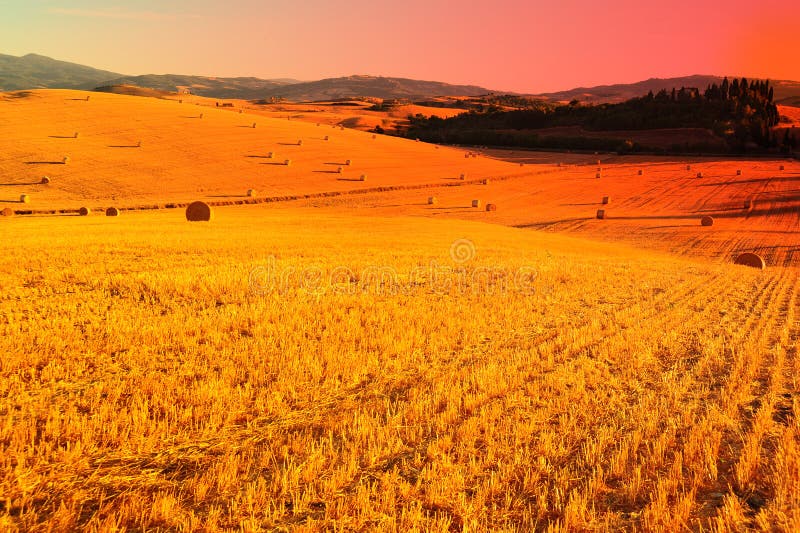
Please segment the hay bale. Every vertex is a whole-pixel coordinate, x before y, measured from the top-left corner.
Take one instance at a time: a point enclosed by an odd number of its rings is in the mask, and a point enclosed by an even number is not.
[[[70,159],[69,156],[64,156],[62,159],[62,164],[66,164],[68,163]]]
[[[90,100],[90,96],[88,94],[86,97],[86,101],[89,101]]]
[[[291,166],[291,161],[290,159],[286,159],[284,162],[284,165],[287,166]]]
[[[520,162],[522,163],[519,163],[520,168],[521,167],[524,167],[524,163]]]
[[[466,176],[464,173],[460,174],[459,179],[459,180],[464,181],[466,178]]]
[[[257,123],[255,122],[252,123],[252,128],[255,129],[257,125]]]
[[[686,168],[687,171],[690,171],[692,169],[691,165],[687,165]]]
[[[428,205],[434,205],[438,203],[438,199],[437,198],[432,196],[428,198]]]
[[[92,211],[88,208],[86,207],[82,207],[78,210],[78,214],[81,216],[88,216],[91,212]]]
[[[297,141],[297,145],[300,146],[302,146],[303,142],[301,138],[300,140]]]
[[[243,110],[241,109],[238,110],[239,114],[243,114]]]
[[[118,208],[114,207],[110,207],[106,209],[105,214],[108,217],[115,217],[119,216],[120,212]]]
[[[343,167],[339,166],[338,168],[337,166],[337,172],[338,174],[342,174],[343,171]]]
[[[643,170],[639,169],[641,170],[638,170],[638,174],[639,176],[643,176]]]
[[[40,183],[43,184],[49,184],[50,182],[50,178],[47,176],[43,176],[41,179]]]
[[[26,194],[22,194],[20,197],[20,202],[23,203],[30,203],[30,196]]]
[[[753,208],[753,206],[754,202],[751,200],[745,200],[743,203],[743,208],[747,210],[749,210]]]
[[[703,176],[702,172],[698,172],[696,176],[698,178],[703,178]]]
[[[497,210],[497,208],[496,204],[488,203],[486,206],[485,210],[488,212],[492,212]]]
[[[481,206],[481,201],[479,200],[472,200],[472,202],[471,204],[473,208],[480,208]]]
[[[779,169],[780,171],[784,171],[785,170],[785,166],[784,165],[780,165]]]
[[[464,155],[465,158],[469,158],[470,156],[470,154],[468,153]]]
[[[372,139],[377,139],[377,135],[373,134],[372,137]]]
[[[764,259],[758,255],[750,252],[746,252],[739,255],[735,258],[734,263],[738,265],[748,266],[754,268],[765,269],[766,265]]]
[[[212,218],[212,211],[211,206],[201,201],[196,201],[189,204],[186,209],[186,219],[189,221],[210,221]]]
[[[345,163],[346,166],[350,166],[351,164],[351,160],[349,159],[347,159]]]
[[[701,219],[701,225],[705,227],[709,227],[714,225],[714,219],[710,216],[703,216]]]
[[[14,216],[14,212],[11,208],[7,207],[1,210],[0,211],[0,216],[9,217]]]
[[[359,178],[359,181],[364,182],[367,180],[367,175],[365,174],[361,174]]]
[[[324,141],[329,141],[329,136],[327,135],[325,136],[324,137]]]
[[[274,156],[274,152],[270,152],[272,151],[268,152],[267,156],[266,156],[268,159],[272,159]]]
[[[203,119],[204,115],[203,113],[200,113],[199,118],[202,119]]]
[[[247,194],[248,197],[253,197],[256,195],[256,191],[253,189],[248,189],[246,194]]]
[[[489,180],[487,179],[482,179],[481,182],[482,185],[487,185],[489,184]]]
[[[602,204],[605,205],[609,204],[609,196],[604,196],[602,199]]]
[[[79,136],[79,132],[75,132],[74,134],[74,138],[76,138],[76,140]]]
[[[598,211],[597,209],[596,218],[599,219],[605,219],[606,215],[606,213],[604,209],[599,209]]]
[[[742,171],[739,169],[736,170],[736,175],[739,176],[741,176],[742,175]]]
[[[602,173],[598,172],[596,174],[596,179],[600,179],[601,178],[601,174]]]

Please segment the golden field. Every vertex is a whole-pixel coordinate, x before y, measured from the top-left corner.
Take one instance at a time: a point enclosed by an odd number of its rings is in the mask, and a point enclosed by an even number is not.
[[[38,214],[0,219],[0,530],[21,531],[329,531],[618,531],[792,531],[800,528],[800,439],[797,342],[798,278],[792,192],[798,162],[606,158],[598,180],[594,155],[491,152],[469,159],[459,150],[304,123],[205,109],[203,119],[186,119],[198,106],[112,95],[41,91],[0,100],[0,199],[15,210],[51,211],[83,205],[129,207],[240,195],[253,186],[262,198],[295,195],[312,198],[217,208],[211,223],[187,223],[181,209],[126,211],[119,217]],[[368,183],[347,182],[317,171],[334,159],[351,158]],[[733,266],[729,258],[740,251],[760,251],[770,264],[765,271]],[[295,149],[290,168],[256,164],[247,155]],[[611,196],[606,221],[593,218],[604,194]],[[498,203],[496,213],[467,207],[472,199]],[[68,165],[27,164],[66,154]],[[737,203],[756,194],[756,208],[744,212]],[[43,172],[54,178],[49,185],[29,185]],[[700,227],[700,213],[714,215],[714,227]],[[63,132],[80,131],[78,139],[50,138]],[[141,149],[109,148],[143,140]],[[30,205],[15,202],[21,192],[32,196]],[[278,144],[302,137],[302,147]],[[236,127],[257,120],[256,130]]]

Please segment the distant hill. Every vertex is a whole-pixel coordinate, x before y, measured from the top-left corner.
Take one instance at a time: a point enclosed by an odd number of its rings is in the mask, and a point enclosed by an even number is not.
[[[119,77],[122,74],[95,69],[91,67],[53,59],[35,54],[30,54],[20,57],[0,54],[0,91],[8,91],[41,88],[63,88],[78,89],[93,88],[107,80]]]
[[[653,78],[635,83],[607,85],[588,88],[582,87],[564,91],[540,94],[535,96],[553,102],[568,102],[574,100],[587,103],[620,103],[635,97],[646,95],[650,91],[656,93],[663,89],[670,91],[672,88],[691,87],[703,90],[712,83],[720,84],[724,78],[720,76],[697,75],[683,77],[669,78]],[[800,96],[800,82],[791,81],[771,80],[775,93],[775,100],[777,104],[788,105],[796,105]],[[729,76],[729,80],[734,78]]]
[[[311,101],[330,100],[355,97],[373,97],[385,99],[430,97],[435,96],[473,96],[487,94],[493,91],[482,87],[469,85],[455,85],[439,82],[390,77],[381,77],[362,75],[355,75],[346,77],[332,78],[283,86],[270,91],[267,96],[283,98],[293,101]]]
[[[182,89],[187,89],[193,94],[208,97],[250,99],[269,97],[274,90],[291,83],[299,83],[295,80],[269,80],[252,77],[246,77],[228,78],[173,74],[159,75],[150,74],[138,76],[124,76],[103,81],[103,86],[135,86],[162,91],[177,92]]]

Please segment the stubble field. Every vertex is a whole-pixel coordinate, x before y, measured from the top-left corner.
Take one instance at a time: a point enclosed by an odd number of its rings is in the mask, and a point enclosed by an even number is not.
[[[137,206],[237,194],[239,174],[255,179],[263,196],[333,192],[349,194],[217,208],[211,223],[186,223],[181,209],[124,211],[121,217],[49,215],[0,218],[0,530],[428,530],[439,531],[712,530],[796,530],[800,525],[800,425],[798,421],[798,279],[792,256],[796,221],[790,190],[799,173],[796,163],[772,161],[651,161],[629,158],[601,162],[603,176],[595,178],[596,156],[493,153],[465,159],[463,151],[327,128],[350,139],[345,146],[385,190],[357,191],[365,186],[313,171],[340,153],[323,147],[297,159],[292,180],[248,161],[264,145],[242,139],[236,112],[221,116],[214,132],[195,138],[187,126],[172,126],[139,100],[110,95],[103,114],[75,113],[82,131],[98,131],[93,146],[80,134],[76,153],[48,188],[25,185],[52,152],[49,126],[22,127],[16,112],[0,103],[4,118],[18,120],[19,134],[4,136],[1,193],[13,209],[51,211],[83,205]],[[101,130],[114,106],[152,126],[165,145],[156,155],[106,159],[111,142]],[[764,252],[770,265],[764,272],[729,264],[736,251]],[[266,140],[275,144],[319,127],[275,122]],[[55,92],[43,91],[41,103],[19,98],[46,117]],[[226,160],[212,158],[206,144],[225,136]],[[606,221],[593,218],[602,194],[612,196]],[[496,213],[467,207],[474,198],[498,203]],[[736,203],[755,194],[757,207],[742,214]],[[9,200],[22,189],[34,198],[24,207]],[[716,225],[703,229],[697,219],[707,211]],[[209,163],[182,169],[195,156]],[[364,143],[385,142],[385,153]]]

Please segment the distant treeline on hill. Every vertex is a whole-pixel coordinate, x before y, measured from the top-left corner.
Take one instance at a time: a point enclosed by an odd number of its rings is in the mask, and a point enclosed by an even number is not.
[[[731,152],[791,150],[796,141],[793,135],[778,135],[772,130],[779,122],[779,113],[773,101],[773,89],[768,81],[749,81],[744,78],[730,82],[726,77],[720,85],[712,84],[703,92],[695,88],[664,90],[617,104],[581,105],[576,100],[566,105],[538,105],[506,112],[493,105],[481,110],[473,110],[447,119],[419,115],[411,116],[407,136],[438,143],[595,150],[640,151],[707,152],[712,149],[706,144],[684,144],[665,147],[643,146],[623,138],[612,138],[615,131],[693,128],[707,129],[724,141]],[[607,136],[553,137],[537,131],[546,128],[576,126],[588,132],[610,132]]]

